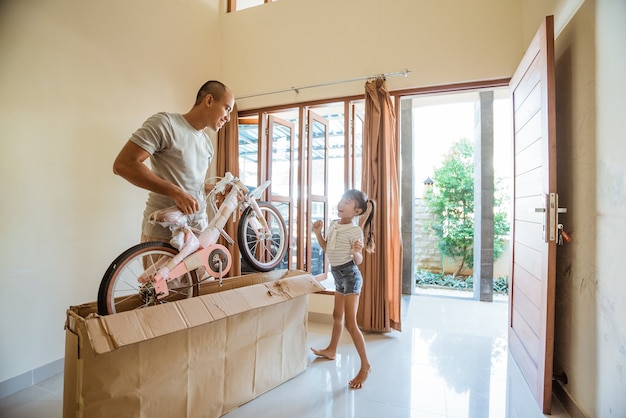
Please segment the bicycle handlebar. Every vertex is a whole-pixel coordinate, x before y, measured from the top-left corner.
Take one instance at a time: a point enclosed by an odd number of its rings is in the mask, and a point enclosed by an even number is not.
[[[219,181],[216,184],[213,189],[216,193],[224,193],[226,186],[232,182],[233,182],[234,177],[231,172],[226,172],[224,177]]]

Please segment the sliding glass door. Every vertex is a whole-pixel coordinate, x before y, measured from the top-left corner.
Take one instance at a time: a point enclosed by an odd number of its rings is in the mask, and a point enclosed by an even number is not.
[[[270,114],[268,118],[268,136],[269,142],[267,159],[268,163],[267,170],[268,176],[271,181],[270,190],[270,201],[280,212],[285,222],[290,240],[288,250],[281,268],[296,269],[296,262],[295,245],[297,241],[297,214],[295,210],[297,205],[297,188],[293,178],[296,171],[297,152],[298,148],[295,139],[295,124],[289,121]]]
[[[266,199],[276,206],[282,215],[288,228],[290,240],[289,249],[281,268],[305,270],[322,280],[327,271],[325,255],[312,229],[312,223],[316,220],[322,220],[327,227],[330,220],[337,217],[336,206],[345,190],[352,187],[360,188],[360,184],[363,117],[363,101],[345,101],[270,110],[240,112],[239,119],[240,141],[240,163],[242,175],[250,184],[259,184],[270,178],[271,184]],[[256,165],[252,162],[256,155]]]
[[[309,225],[318,220],[323,221],[327,226],[328,214],[328,153],[329,121],[309,109],[308,114],[308,138],[307,156],[309,185],[303,190],[310,190],[305,195],[307,200],[306,205],[309,209],[308,213],[303,217],[308,220]],[[307,227],[303,234],[305,238],[303,247],[306,252],[309,262],[307,270],[315,276],[325,273],[325,256],[315,234]]]

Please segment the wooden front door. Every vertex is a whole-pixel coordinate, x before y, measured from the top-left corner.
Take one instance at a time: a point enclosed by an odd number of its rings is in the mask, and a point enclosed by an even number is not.
[[[556,144],[553,17],[548,15],[533,39],[510,83],[514,115],[513,119],[514,175],[513,241],[509,327],[509,350],[517,363],[545,415],[551,412],[553,358],[554,346],[555,265],[558,234],[558,195],[556,189]]]

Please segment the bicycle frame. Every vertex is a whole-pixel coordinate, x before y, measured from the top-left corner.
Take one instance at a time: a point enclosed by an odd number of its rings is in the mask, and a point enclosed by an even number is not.
[[[248,188],[237,178],[230,173],[226,173],[225,177],[220,180],[209,194],[207,199],[216,212],[206,229],[198,234],[186,225],[187,219],[177,207],[171,207],[156,212],[151,215],[151,219],[164,226],[179,228],[185,231],[185,237],[183,245],[179,249],[179,253],[169,260],[162,259],[144,271],[139,277],[139,281],[143,283],[152,282],[158,299],[166,297],[169,293],[167,281],[175,279],[190,271],[204,267],[209,275],[221,281],[223,276],[230,270],[232,263],[228,250],[217,242],[221,234],[231,244],[235,243],[223,229],[231,215],[240,206],[242,210],[251,205],[257,216],[254,221],[254,229],[257,234],[271,234],[270,228],[260,210],[256,200],[268,185],[269,181],[265,183],[250,193]],[[228,255],[225,267],[219,257],[215,260],[210,260],[210,255],[217,249]],[[218,193],[227,194],[218,209],[215,198]],[[209,263],[213,261],[218,265],[217,271]],[[184,219],[183,225],[171,219]],[[227,186],[231,186],[231,190],[226,193]]]

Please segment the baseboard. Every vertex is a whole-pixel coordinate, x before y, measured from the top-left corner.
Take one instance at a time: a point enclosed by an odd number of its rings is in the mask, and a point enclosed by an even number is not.
[[[37,384],[64,371],[64,358],[60,359],[42,366],[19,375],[1,382],[0,383],[0,399]]]
[[[590,418],[590,416],[586,413],[583,410],[564,387],[562,386],[560,382],[555,380],[552,385],[553,389],[553,393],[563,406],[572,418]]]

